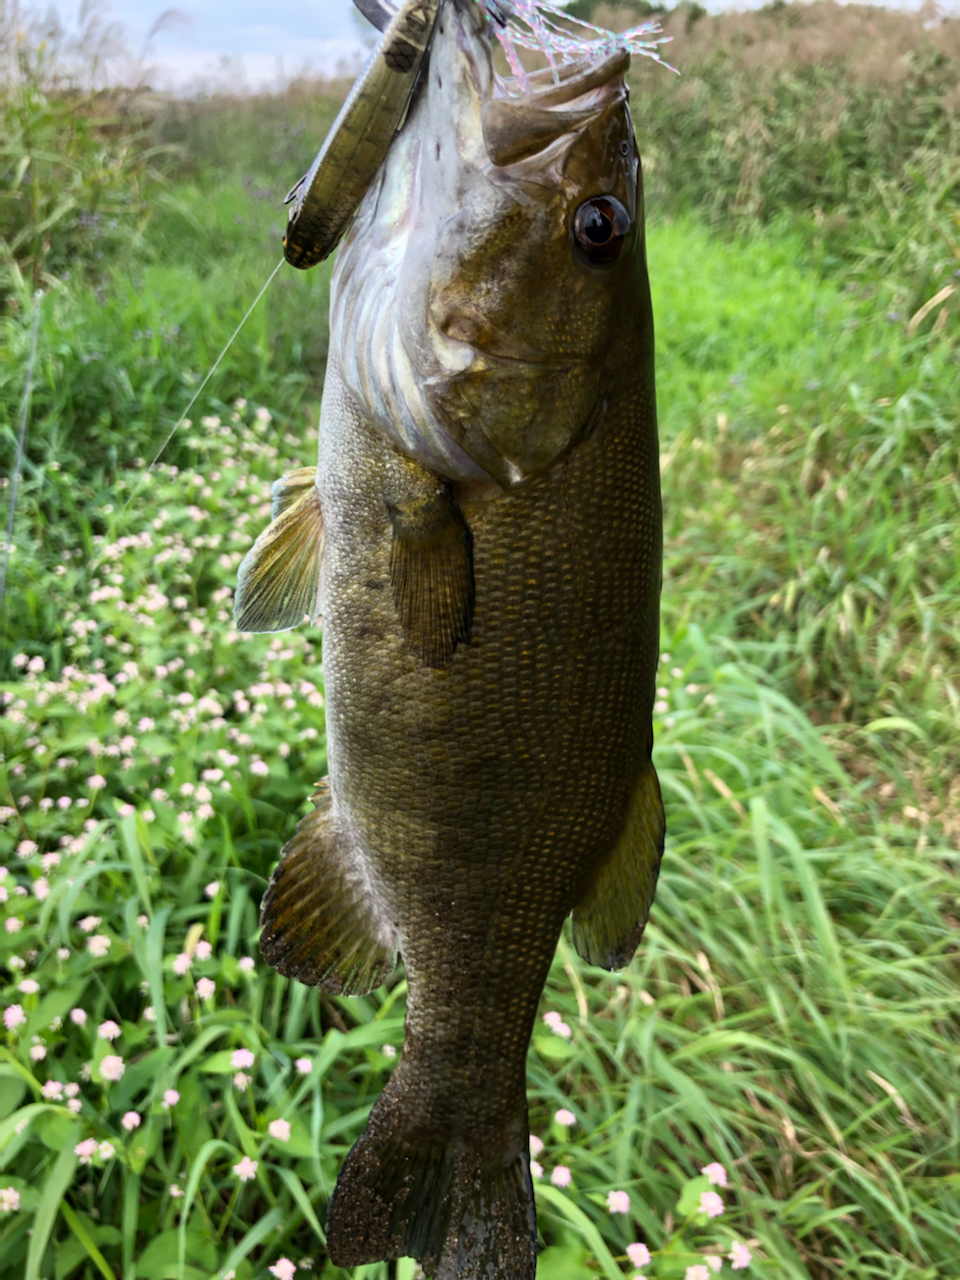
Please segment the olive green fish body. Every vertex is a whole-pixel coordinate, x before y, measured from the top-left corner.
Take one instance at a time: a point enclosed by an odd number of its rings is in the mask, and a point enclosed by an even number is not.
[[[403,1056],[343,1167],[326,1219],[329,1256],[342,1267],[410,1254],[441,1280],[533,1280],[537,1253],[525,1091],[525,1057],[540,996],[564,919],[572,913],[574,945],[587,961],[613,970],[630,962],[651,907],[663,843],[663,810],[651,758],[662,540],[650,298],[645,259],[640,168],[622,80],[628,57],[617,52],[533,81],[531,99],[504,99],[497,88],[482,17],[472,0],[444,0],[420,90],[339,252],[331,293],[331,344],[315,474],[304,468],[275,485],[274,521],[243,562],[236,606],[240,629],[277,630],[322,611],[329,775],[289,844],[262,903],[262,952],[279,971],[337,993],[363,993],[382,983],[402,956],[409,988]]]

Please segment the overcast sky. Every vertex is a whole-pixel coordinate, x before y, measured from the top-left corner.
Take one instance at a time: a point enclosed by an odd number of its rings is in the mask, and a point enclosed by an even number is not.
[[[153,37],[147,58],[152,84],[183,90],[200,84],[237,88],[277,87],[301,71],[319,74],[356,74],[363,62],[375,32],[356,12],[350,0],[179,0],[110,0],[109,16],[124,26],[127,46],[135,53],[141,52],[151,26],[170,4],[182,11],[187,20],[174,23]],[[81,0],[53,0],[70,29],[75,29]],[[756,7],[763,0],[704,0],[708,9]],[[36,10],[47,5],[42,0],[26,0],[26,7]],[[957,11],[960,0],[945,0],[941,8]],[[903,7],[917,9],[922,0],[903,0]]]

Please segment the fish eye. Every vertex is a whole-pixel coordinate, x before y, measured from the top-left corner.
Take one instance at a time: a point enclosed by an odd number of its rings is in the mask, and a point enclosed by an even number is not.
[[[593,197],[580,205],[573,218],[573,235],[579,249],[592,264],[603,265],[612,263],[619,257],[631,229],[629,214],[620,201],[613,197]]]

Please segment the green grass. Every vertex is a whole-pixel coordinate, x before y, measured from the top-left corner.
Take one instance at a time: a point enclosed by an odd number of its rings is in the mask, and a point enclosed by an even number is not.
[[[542,1139],[540,1280],[633,1276],[625,1246],[642,1239],[654,1253],[643,1274],[665,1280],[730,1251],[733,1239],[751,1248],[750,1274],[805,1280],[955,1280],[960,1273],[960,967],[957,956],[960,713],[958,363],[955,315],[914,326],[888,316],[890,297],[916,287],[916,274],[836,274],[824,256],[823,225],[791,215],[762,230],[720,235],[690,212],[652,219],[648,250],[656,315],[666,550],[656,755],[669,821],[667,852],[651,924],[638,957],[622,976],[587,969],[562,942],[541,1007],[563,1018],[569,1038],[538,1022],[529,1062],[532,1132]],[[138,244],[104,264],[77,257],[69,280],[43,300],[38,374],[4,618],[0,918],[22,924],[0,930],[0,1003],[26,1016],[0,1040],[0,1187],[19,1191],[19,1208],[0,1209],[0,1276],[41,1280],[236,1276],[265,1280],[280,1256],[335,1280],[320,1230],[338,1166],[390,1071],[402,1039],[404,981],[363,1000],[329,999],[240,959],[255,956],[258,897],[325,761],[319,632],[239,639],[229,617],[237,562],[267,518],[270,481],[312,457],[324,363],[329,270],[281,274],[155,474],[143,470],[279,257],[277,199],[312,156],[313,141],[283,132],[291,105],[212,104],[166,123],[160,141],[183,147],[182,159]],[[4,449],[10,454],[32,303],[25,292],[4,319],[10,357],[0,370]],[[703,1167],[716,1160],[729,1174],[721,1217],[698,1213]],[[82,1165],[74,1147],[88,1138],[113,1148]],[[233,1083],[238,1048],[254,1054],[249,1083]],[[610,1190],[628,1192],[629,1215],[608,1212]],[[245,1155],[259,1166],[246,1184],[232,1171]],[[358,1280],[388,1280],[381,1265],[355,1270]],[[573,1175],[565,1190],[549,1182],[560,1164]],[[96,1036],[107,1019],[121,1029],[112,1042]],[[287,1139],[268,1133],[278,1118],[291,1123]]]

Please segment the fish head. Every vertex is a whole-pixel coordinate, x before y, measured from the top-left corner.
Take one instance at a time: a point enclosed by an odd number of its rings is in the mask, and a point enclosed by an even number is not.
[[[529,90],[514,94],[495,73],[489,20],[474,0],[446,0],[439,16],[428,60],[406,121],[391,148],[380,184],[355,225],[347,252],[382,256],[381,282],[390,278],[398,350],[408,365],[403,377],[391,373],[394,386],[404,384],[424,441],[423,462],[442,455],[447,474],[490,476],[505,488],[517,488],[543,473],[598,426],[610,396],[624,380],[650,378],[652,331],[644,249],[641,169],[624,78],[631,55],[617,47],[530,76]]]

